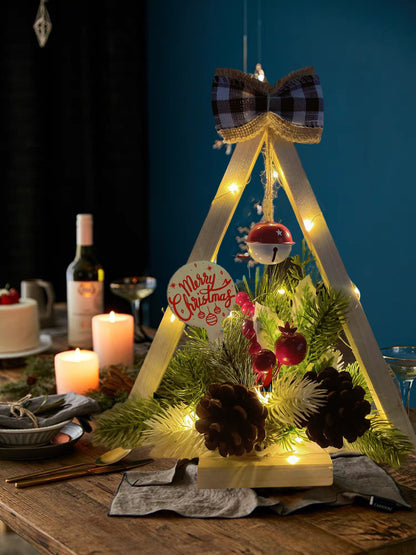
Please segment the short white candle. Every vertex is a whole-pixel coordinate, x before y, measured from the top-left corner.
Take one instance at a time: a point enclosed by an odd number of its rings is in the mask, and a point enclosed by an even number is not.
[[[134,319],[132,315],[126,314],[120,314],[112,312],[109,314],[103,314],[97,315],[92,318],[93,349],[98,354],[100,369],[114,364],[124,364],[130,367],[133,363],[134,353]]]
[[[57,393],[61,394],[70,392],[74,392],[78,394],[83,394],[90,390],[97,390],[99,386],[99,363],[97,354],[92,351],[86,350],[82,350],[78,349],[63,352],[56,354],[54,358],[54,363]]]

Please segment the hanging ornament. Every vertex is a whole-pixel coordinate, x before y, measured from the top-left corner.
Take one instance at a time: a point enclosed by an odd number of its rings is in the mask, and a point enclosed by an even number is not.
[[[35,21],[33,27],[40,47],[44,47],[48,39],[50,33],[52,29],[52,25],[51,20],[49,14],[45,5],[46,0],[40,0],[40,2]]]
[[[272,265],[279,263],[286,259],[289,255],[294,244],[290,231],[282,224],[270,221],[266,222],[261,222],[255,225],[250,231],[247,238],[247,245],[251,256],[255,260],[263,264]]]
[[[290,326],[289,322],[286,322],[285,326],[279,326],[279,329],[282,333],[275,343],[275,352],[279,367],[283,365],[293,366],[298,364],[304,360],[307,352],[307,342],[304,336],[300,333],[295,331],[298,329]]]
[[[213,342],[222,335],[222,321],[230,312],[235,301],[235,288],[232,278],[224,268],[210,261],[197,261],[185,265],[178,269],[172,277],[167,288],[168,303],[175,316],[187,324],[206,329],[209,341]]]

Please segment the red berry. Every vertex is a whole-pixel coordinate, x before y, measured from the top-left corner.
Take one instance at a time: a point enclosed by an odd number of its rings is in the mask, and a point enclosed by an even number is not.
[[[250,298],[248,294],[245,292],[238,292],[236,296],[236,303],[240,306],[241,306],[245,303],[250,302]]]
[[[253,341],[252,339],[249,349],[249,354],[256,354],[261,351],[262,348],[259,342],[255,339]]]
[[[250,340],[257,335],[256,334],[256,333],[253,326],[253,321],[248,319],[247,319],[243,321],[242,326],[242,332],[243,336]]]
[[[255,306],[253,303],[249,302],[245,302],[241,307],[241,311],[246,315],[250,317],[254,316],[255,310]]]
[[[270,350],[267,349],[263,349],[253,356],[253,367],[256,372],[261,373],[266,373],[275,366],[276,362],[276,357],[274,353]]]
[[[1,295],[0,300],[0,304],[3,305],[8,305],[13,304],[13,302],[9,294],[4,293],[4,294]]]
[[[283,332],[277,340],[275,344],[275,353],[280,365],[286,365],[291,366],[296,365],[303,361],[306,355],[307,349],[307,343],[305,337],[301,334],[296,332],[296,328],[291,328],[288,321],[283,329],[283,327],[278,328]]]
[[[19,294],[17,290],[18,289],[12,288],[9,291],[9,295],[12,301],[11,305],[19,302]]]

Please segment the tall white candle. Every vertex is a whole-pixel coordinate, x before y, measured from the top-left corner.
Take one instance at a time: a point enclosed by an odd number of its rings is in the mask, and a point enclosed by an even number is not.
[[[97,354],[92,351],[76,349],[59,353],[55,355],[54,360],[55,373],[57,392],[59,394],[74,392],[78,394],[83,394],[90,390],[96,390],[99,386],[99,363]]]
[[[93,349],[97,354],[99,358],[100,369],[113,364],[124,364],[128,366],[133,365],[134,351],[134,320],[132,315],[126,314],[117,314],[112,311],[108,314],[95,315],[92,319]]]

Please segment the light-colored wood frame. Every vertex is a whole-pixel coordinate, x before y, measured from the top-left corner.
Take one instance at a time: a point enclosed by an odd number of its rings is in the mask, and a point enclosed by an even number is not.
[[[363,309],[353,290],[353,285],[347,273],[300,161],[294,145],[275,135],[273,139],[271,149],[274,163],[278,169],[282,184],[291,204],[309,248],[314,256],[325,284],[345,293],[350,301],[348,319],[344,326],[345,333],[369,387],[378,410],[406,435],[416,447],[416,437],[388,367],[383,358]],[[188,262],[200,260],[215,260],[223,238],[246,185],[265,139],[265,134],[260,134],[251,140],[237,144],[227,169],[190,256]],[[174,317],[171,311],[167,309],[129,397],[149,397],[157,389],[180,339],[185,325]],[[311,230],[304,222],[308,220],[314,224]]]

